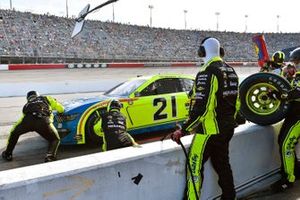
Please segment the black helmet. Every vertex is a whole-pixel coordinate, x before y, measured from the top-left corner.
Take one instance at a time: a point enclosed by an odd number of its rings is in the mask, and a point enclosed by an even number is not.
[[[272,61],[276,63],[277,64],[282,64],[284,62],[285,56],[284,52],[280,51],[276,51],[272,56]]]
[[[109,109],[108,110],[116,109],[120,110],[122,108],[122,104],[117,100],[114,99],[110,101],[112,102],[109,103]]]
[[[36,91],[29,91],[27,94],[27,101],[30,97],[35,96],[39,96],[38,92]]]
[[[300,61],[300,47],[297,48],[290,52],[290,61]]]

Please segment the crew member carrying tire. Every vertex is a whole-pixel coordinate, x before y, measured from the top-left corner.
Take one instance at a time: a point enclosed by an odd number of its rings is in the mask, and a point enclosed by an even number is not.
[[[299,139],[300,135],[300,71],[299,73],[300,65],[300,47],[292,51],[290,55],[290,61],[293,62],[298,71],[292,83],[292,89],[287,93],[273,92],[273,97],[279,99],[283,101],[289,101],[290,107],[282,126],[278,137],[279,149],[280,147],[281,166],[282,178],[272,186],[275,191],[282,191],[293,186],[296,178],[295,173],[296,159],[295,150],[295,146]]]
[[[262,67],[260,71],[263,72],[272,72],[278,75],[282,75],[282,69],[285,65],[284,64],[285,56],[284,52],[280,51],[275,51],[277,52],[273,53],[272,58],[271,60],[266,61],[265,65]]]
[[[102,151],[106,151],[124,147],[134,146],[138,146],[138,145],[129,133],[127,133],[126,119],[120,111],[122,104],[117,100],[112,100],[110,101],[107,109],[108,111],[101,115],[101,117],[94,127],[94,131],[95,131],[97,135],[103,138]]]
[[[56,129],[53,124],[53,115],[52,110],[57,110],[59,114],[64,112],[64,107],[51,96],[41,96],[35,91],[31,91],[27,93],[27,102],[23,108],[23,115],[12,128],[9,136],[7,145],[6,150],[2,152],[2,158],[7,161],[10,161],[14,158],[12,157],[14,148],[17,143],[20,136],[28,132],[34,131],[36,132],[49,142],[47,153],[45,158],[45,162],[55,161],[58,147],[60,143],[60,138]]]
[[[235,117],[239,107],[238,94],[238,77],[234,69],[226,64],[222,59],[224,55],[224,51],[217,39],[213,38],[205,38],[201,43],[198,53],[199,57],[203,58],[204,64],[196,76],[194,86],[191,93],[191,98],[192,104],[189,113],[189,117],[182,127],[176,131],[171,135],[171,139],[180,144],[180,138],[188,133],[195,133],[189,152],[188,164],[191,166],[191,170],[187,169],[186,188],[184,199],[194,200],[200,197],[200,193],[202,185],[204,163],[210,158],[213,166],[219,177],[219,184],[222,190],[221,200],[234,200],[236,195],[231,168],[229,161],[229,142],[233,136],[235,125]]]

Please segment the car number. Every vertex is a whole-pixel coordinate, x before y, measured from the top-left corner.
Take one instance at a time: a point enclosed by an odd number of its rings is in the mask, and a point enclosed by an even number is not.
[[[153,100],[153,106],[155,107],[159,107],[159,108],[154,114],[154,120],[159,120],[168,118],[168,114],[166,113],[162,113],[166,107],[167,106],[167,102],[166,98],[160,97],[162,98],[157,98]],[[171,96],[171,101],[172,113],[172,117],[176,117],[177,115],[176,104],[176,100],[175,96]]]

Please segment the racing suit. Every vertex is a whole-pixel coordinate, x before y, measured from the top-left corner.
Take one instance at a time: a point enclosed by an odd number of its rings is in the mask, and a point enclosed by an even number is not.
[[[57,150],[60,143],[60,138],[56,129],[53,124],[53,115],[52,110],[56,110],[60,113],[64,113],[64,107],[53,98],[49,96],[38,96],[28,100],[28,102],[24,105],[23,110],[23,115],[12,128],[10,132],[10,135],[8,139],[7,146],[5,152],[12,155],[12,153],[17,143],[20,136],[28,132],[34,131],[36,132],[49,142],[47,153],[45,158],[45,162],[52,161],[56,159]]]
[[[126,119],[118,109],[111,109],[110,111],[105,113],[101,115],[101,118],[94,130],[95,130],[100,137],[103,137],[103,140],[102,151],[105,151],[119,148],[131,146],[135,144],[136,144],[134,140],[129,133],[126,132],[127,128],[126,123]]]
[[[297,143],[300,136],[300,74],[298,71],[295,78],[292,82],[293,89],[288,92],[287,100],[290,102],[290,107],[288,111],[287,116],[284,121],[279,133],[278,140],[280,150],[281,160],[281,168],[282,174],[283,179],[292,184],[295,180],[295,170],[294,172],[296,158],[295,151],[295,146]]]
[[[273,61],[267,61],[264,65],[260,70],[260,72],[270,72],[274,73],[278,75],[282,75],[283,71],[284,64],[282,63],[277,63]]]
[[[203,178],[203,167],[205,162],[210,158],[213,166],[219,177],[219,184],[222,190],[222,199],[228,199],[233,200],[235,197],[235,192],[231,167],[229,161],[229,142],[233,135],[235,126],[235,116],[239,107],[238,94],[238,77],[234,69],[222,61],[221,57],[217,56],[208,61],[202,68],[196,77],[192,92],[191,99],[192,105],[189,112],[189,117],[182,127],[183,133],[194,132],[195,134],[189,152],[189,162],[193,172],[187,171],[187,182],[185,195],[185,199],[195,200],[200,194]],[[195,192],[191,176],[193,176],[195,182],[197,194]]]

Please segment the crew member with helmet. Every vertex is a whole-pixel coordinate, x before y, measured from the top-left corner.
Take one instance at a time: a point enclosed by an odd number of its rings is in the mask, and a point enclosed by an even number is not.
[[[191,106],[188,119],[184,123],[182,127],[171,134],[171,139],[180,144],[180,138],[190,133],[195,133],[189,152],[188,164],[191,166],[192,170],[187,169],[186,186],[185,195],[184,199],[195,199],[200,198],[200,193],[202,185],[204,163],[210,158],[213,166],[219,177],[219,184],[222,190],[221,200],[234,200],[236,195],[231,167],[229,161],[229,142],[234,133],[236,115],[239,108],[238,93],[238,77],[234,69],[224,62],[222,58],[224,55],[224,49],[220,46],[220,42],[215,38],[208,37],[203,40],[198,51],[198,56],[204,59],[204,64],[196,76],[193,88],[191,94]]]
[[[13,151],[17,143],[20,136],[28,132],[36,131],[36,132],[49,142],[47,153],[44,161],[48,162],[56,160],[57,149],[58,149],[60,142],[60,138],[56,129],[53,124],[53,115],[52,110],[56,110],[59,114],[64,112],[64,107],[54,98],[50,96],[43,96],[39,95],[37,91],[29,91],[27,94],[27,103],[23,107],[23,115],[11,129],[7,144],[6,150],[2,152],[2,158],[7,161],[12,161],[13,157]]]
[[[95,133],[99,136],[103,138],[102,151],[106,151],[124,147],[134,146],[138,146],[138,145],[129,133],[127,133],[127,129],[126,120],[125,116],[120,112],[122,105],[119,100],[113,99],[111,100],[110,100],[107,107],[107,111],[103,114],[101,114],[99,121],[95,124],[94,129]]]
[[[289,101],[290,107],[287,114],[279,133],[278,139],[279,149],[280,147],[281,166],[282,178],[271,187],[276,191],[282,191],[293,186],[296,178],[295,174],[296,158],[295,150],[295,146],[299,139],[300,135],[300,47],[292,51],[290,55],[290,60],[296,67],[297,71],[293,80],[292,81],[292,89],[286,93],[281,93],[277,91],[273,91],[276,98],[282,100]]]
[[[264,66],[262,67],[260,71],[263,72],[272,72],[278,75],[281,75],[282,73],[282,69],[284,66],[285,55],[284,52],[280,51],[275,51],[277,52],[273,53],[272,58],[271,60],[266,62]]]

